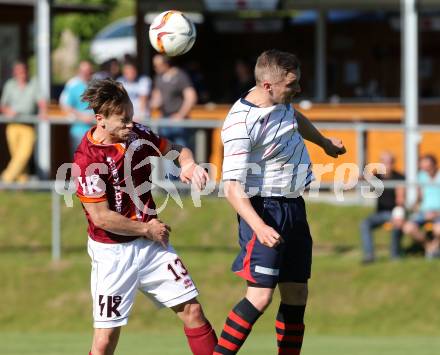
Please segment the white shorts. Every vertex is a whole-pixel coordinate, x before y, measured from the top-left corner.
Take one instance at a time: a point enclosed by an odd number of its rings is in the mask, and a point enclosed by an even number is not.
[[[122,326],[126,324],[138,289],[151,299],[159,307],[173,307],[197,297],[198,293],[189,273],[171,245],[166,250],[159,244],[143,238],[139,238],[131,242],[116,244],[110,244],[97,242],[88,237],[88,252],[92,262],[91,281],[91,290],[93,301],[94,328],[110,328]]]

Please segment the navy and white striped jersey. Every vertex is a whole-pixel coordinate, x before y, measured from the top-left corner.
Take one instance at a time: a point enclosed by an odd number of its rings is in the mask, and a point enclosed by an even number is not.
[[[265,108],[258,107],[241,97],[232,107],[225,120],[221,135],[224,147],[223,174],[223,180],[236,180],[242,182],[248,195],[297,197],[303,192],[305,187],[313,180],[312,166],[308,152],[303,139],[299,133],[294,109],[291,105],[281,104]]]

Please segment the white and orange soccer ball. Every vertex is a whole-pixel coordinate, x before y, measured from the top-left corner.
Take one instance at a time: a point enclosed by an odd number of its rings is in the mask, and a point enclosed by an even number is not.
[[[151,45],[160,53],[170,56],[176,56],[181,55],[189,51],[193,47],[196,37],[196,30],[193,22],[186,17],[182,12],[174,10],[170,10],[161,13],[155,17],[149,28],[149,37]]]

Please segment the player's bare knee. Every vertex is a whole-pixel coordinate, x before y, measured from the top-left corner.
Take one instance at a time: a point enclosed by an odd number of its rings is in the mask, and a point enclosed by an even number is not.
[[[203,325],[207,321],[203,313],[203,310],[200,304],[196,300],[195,302],[191,302],[181,305],[180,310],[182,311],[180,312],[181,316],[180,317],[186,326],[191,328]]]
[[[261,304],[263,308],[262,310],[264,311],[271,303],[272,301],[272,294],[268,295],[267,294],[261,297]]]
[[[263,312],[270,304],[272,300],[273,291],[275,290],[269,288],[249,287],[248,287],[245,298],[246,297],[259,311]]]
[[[246,297],[260,312],[264,312],[269,305],[271,304],[272,300],[272,293],[265,293],[261,293],[252,295],[250,298],[248,294]]]
[[[203,318],[203,314],[201,305],[198,303],[194,303],[196,304],[187,304],[185,307],[185,312],[190,320],[195,321],[199,320]]]

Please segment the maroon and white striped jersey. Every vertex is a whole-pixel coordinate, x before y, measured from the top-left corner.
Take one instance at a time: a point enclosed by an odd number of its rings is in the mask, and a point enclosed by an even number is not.
[[[167,147],[167,140],[154,134],[148,127],[135,123],[127,142],[114,144],[103,144],[93,139],[94,127],[84,136],[74,155],[74,166],[72,174],[77,184],[77,195],[82,202],[93,203],[107,201],[110,209],[130,219],[146,222],[152,218],[156,218],[155,205],[151,193],[151,165],[147,157],[160,156]],[[117,235],[97,227],[93,222],[85,209],[84,209],[88,222],[88,234],[93,240],[104,243],[119,243],[131,241],[139,237]],[[141,192],[136,188],[142,185],[146,191]]]

